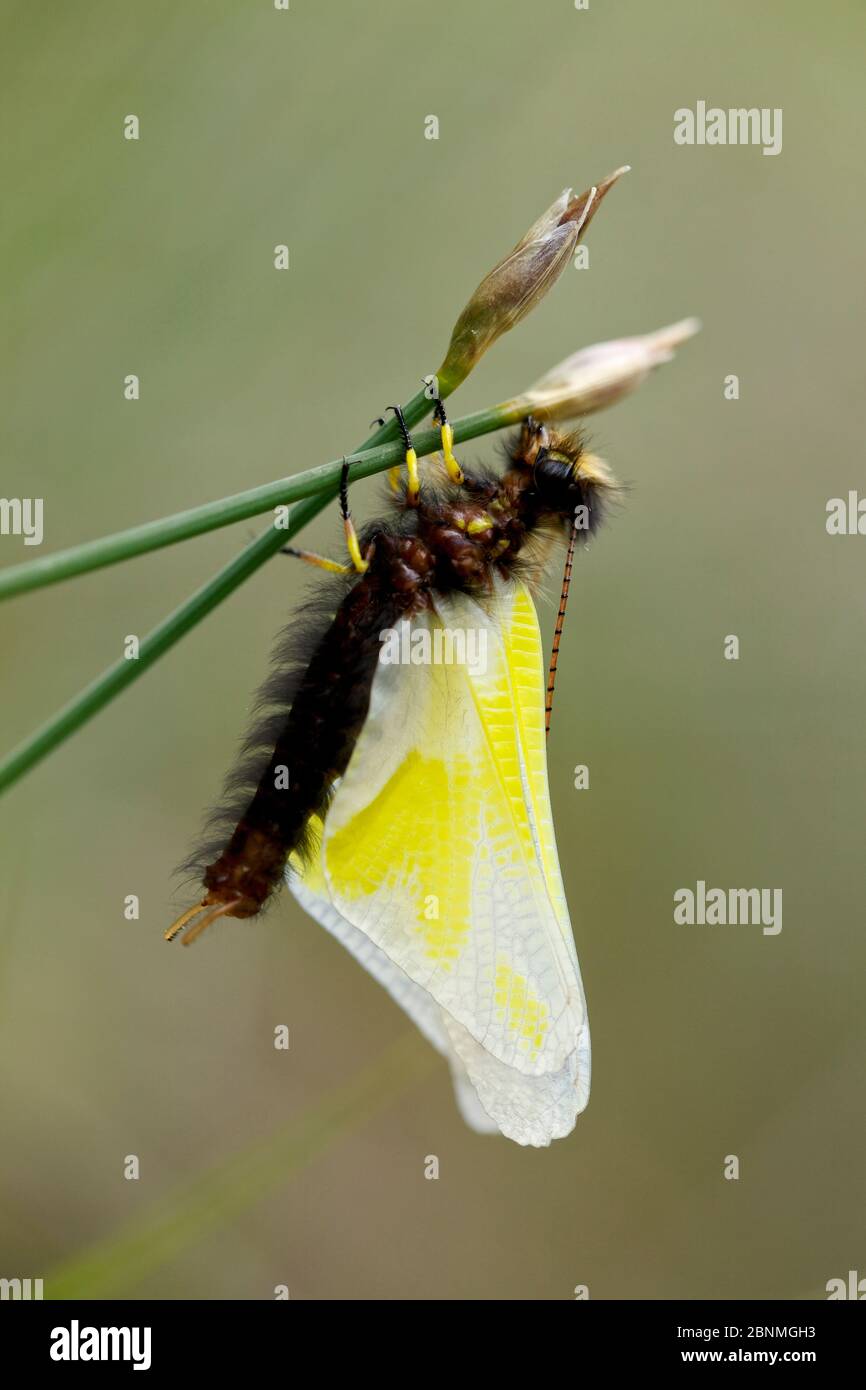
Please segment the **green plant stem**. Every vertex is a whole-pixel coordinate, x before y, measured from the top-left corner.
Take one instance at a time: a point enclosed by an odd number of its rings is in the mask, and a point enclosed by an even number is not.
[[[8,787],[78,729],[151,666],[162,655],[196,625],[249,576],[273,553],[273,530],[254,542],[141,640],[138,660],[119,659],[8,755],[0,764],[0,792]],[[292,534],[291,529],[280,534],[283,542]]]
[[[0,792],[7,789],[134,681],[319,513],[337,493],[339,465],[317,494],[303,499],[294,507],[287,530],[270,527],[140,642],[138,660],[118,660],[0,762]],[[470,416],[475,436],[517,421],[525,414],[525,406],[516,401]],[[430,411],[430,402],[421,391],[403,409],[410,428]],[[381,446],[383,435],[395,432],[396,426],[390,421],[358,450],[359,455]],[[389,466],[387,461],[378,463],[378,469]]]
[[[0,571],[0,599],[7,598],[71,578],[153,551],[260,514],[267,510],[324,492],[327,501],[337,492],[342,462],[340,458],[287,478],[280,479],[203,505]],[[509,402],[453,422],[456,443],[464,442],[513,422],[515,403]],[[403,461],[403,444],[397,440],[351,454],[353,482]],[[440,446],[439,430],[431,428],[418,433],[414,441],[419,458],[436,452]],[[287,533],[279,532],[284,543]],[[431,403],[425,400],[427,413]]]

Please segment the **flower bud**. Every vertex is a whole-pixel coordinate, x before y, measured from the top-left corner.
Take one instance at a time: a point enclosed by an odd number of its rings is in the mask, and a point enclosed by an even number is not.
[[[641,384],[655,367],[672,359],[678,347],[699,331],[701,323],[695,318],[687,318],[653,333],[601,343],[579,350],[550,370],[520,398],[520,404],[537,417],[543,419],[566,419],[587,414],[613,403]]]
[[[454,390],[496,339],[522,319],[548,291],[563,270],[606,193],[629,166],[623,167],[577,197],[567,188],[533,225],[508,255],[483,279],[456,322],[446,356],[437,374],[441,390]]]

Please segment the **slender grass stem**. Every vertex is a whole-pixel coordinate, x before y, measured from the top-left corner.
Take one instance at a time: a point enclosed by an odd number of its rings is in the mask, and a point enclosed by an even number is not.
[[[260,514],[274,508],[323,493],[326,501],[336,494],[343,459],[337,459],[290,477],[284,478],[25,563],[0,570],[0,599],[15,596],[151,552]],[[453,422],[455,442],[461,443],[500,428],[517,418],[514,402],[507,402]],[[402,461],[404,445],[396,440],[352,454],[352,481],[373,475]],[[413,440],[419,457],[435,453],[440,447],[439,430],[431,428],[418,433]],[[280,531],[281,540],[286,540],[286,530]]]
[[[81,727],[139,677],[322,510],[338,491],[339,462],[321,478],[318,492],[301,500],[293,510],[288,528],[280,529],[271,526],[140,642],[138,660],[119,659],[0,762],[0,792],[9,787]],[[527,405],[516,401],[471,416],[473,434],[464,434],[462,438],[474,437],[516,421],[526,413]],[[398,426],[390,420],[357,450],[358,455],[378,451],[381,457],[365,471],[376,472],[402,457],[402,445],[394,452],[385,448]],[[404,408],[404,416],[410,428],[431,411],[430,402],[422,390]],[[428,431],[418,439],[433,448],[432,436],[438,441],[438,432]]]

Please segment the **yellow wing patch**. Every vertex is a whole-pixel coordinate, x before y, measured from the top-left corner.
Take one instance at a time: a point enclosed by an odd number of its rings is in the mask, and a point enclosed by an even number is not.
[[[531,1055],[536,1056],[542,1046],[547,1028],[548,1008],[532,991],[525,977],[516,974],[504,960],[497,967],[495,986],[495,999],[498,1013],[509,1031],[529,1041]]]
[[[357,816],[328,838],[327,871],[332,881],[340,884],[346,904],[356,904],[364,897],[402,892],[411,910],[406,922],[413,921],[427,960],[448,971],[459,956],[461,945],[471,926],[471,881],[468,857],[452,855],[451,848],[462,832],[450,793],[453,783],[466,784],[471,778],[472,767],[465,758],[452,760],[448,767],[442,759],[425,756],[416,748],[411,748],[385,785],[363,810],[361,825]],[[426,807],[424,840],[418,838],[411,820],[407,823],[404,808],[421,803]],[[447,859],[454,871],[445,878],[440,867]],[[363,853],[364,845],[375,846],[376,854]],[[407,855],[411,857],[411,868],[407,868]]]

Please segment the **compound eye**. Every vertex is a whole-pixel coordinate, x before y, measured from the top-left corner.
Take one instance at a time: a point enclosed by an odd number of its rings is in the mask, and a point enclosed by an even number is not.
[[[538,490],[542,492],[545,475],[544,466],[548,459],[549,455],[547,448],[543,446],[538,450],[533,466],[533,482]]]
[[[539,495],[552,507],[559,509],[565,504],[575,480],[572,464],[570,460],[557,454],[552,454],[546,449],[542,449],[539,453],[533,473],[534,482]]]

